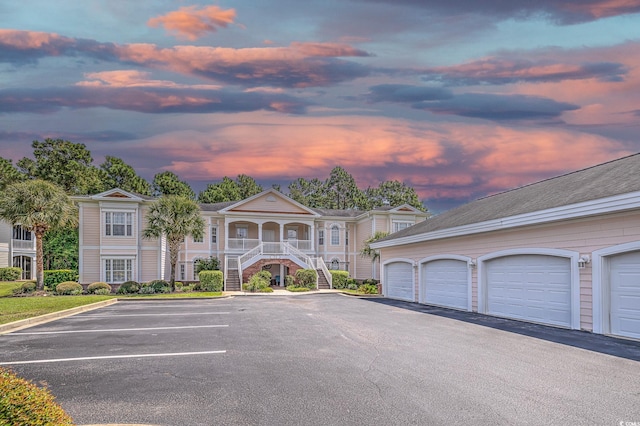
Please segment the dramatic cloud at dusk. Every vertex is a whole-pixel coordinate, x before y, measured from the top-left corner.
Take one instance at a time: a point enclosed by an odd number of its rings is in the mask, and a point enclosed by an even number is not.
[[[510,1],[336,0],[300,2],[292,0],[246,3],[223,0],[212,6],[194,2],[33,1],[0,5],[0,156],[15,161],[31,154],[30,142],[50,137],[85,143],[98,163],[108,155],[122,158],[147,179],[164,170],[172,170],[197,190],[224,177],[247,173],[267,187],[274,183],[284,185],[299,177],[324,179],[336,164],[348,169],[362,188],[395,178],[415,187],[429,209],[438,212],[482,196],[640,151],[640,32],[640,0],[516,0]]]

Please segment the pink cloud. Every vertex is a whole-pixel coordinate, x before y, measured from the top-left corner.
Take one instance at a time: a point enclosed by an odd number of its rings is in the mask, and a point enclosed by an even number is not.
[[[208,33],[214,33],[220,28],[224,28],[233,23],[236,16],[235,9],[230,9],[224,10],[217,6],[213,5],[198,9],[197,6],[187,6],[160,16],[149,19],[148,25],[152,27],[162,26],[169,32],[174,34],[179,38],[191,40],[195,40],[203,36]]]
[[[85,74],[86,80],[76,83],[77,86],[94,87],[141,87],[174,88],[183,88],[196,89],[215,90],[220,89],[220,86],[214,85],[191,85],[179,84],[172,81],[164,80],[156,80],[150,79],[151,73],[137,70],[114,70],[112,71],[94,72]]]
[[[565,5],[561,5],[560,8],[570,12],[589,16],[596,19],[604,18],[629,13],[636,13],[640,5],[640,0],[603,0],[595,3],[587,2],[582,2],[568,3]]]

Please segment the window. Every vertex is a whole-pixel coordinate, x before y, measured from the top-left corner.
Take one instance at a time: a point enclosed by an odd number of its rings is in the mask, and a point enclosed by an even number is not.
[[[132,268],[132,259],[105,259],[104,263],[105,269],[105,281],[115,283],[128,281],[133,279]]]
[[[133,214],[129,212],[105,212],[105,235],[110,236],[132,236],[132,224]]]
[[[318,233],[318,244],[320,245],[324,245],[324,230],[319,230]]]
[[[290,240],[297,240],[297,229],[295,228],[288,228],[287,231],[287,239]]]
[[[217,227],[212,227],[211,230],[211,243],[216,244],[217,242]]]
[[[393,222],[393,232],[397,232],[404,229],[409,227],[412,226],[413,223],[409,222]]]
[[[21,226],[16,224],[13,228],[13,239],[18,240],[27,241],[31,241],[32,239],[32,233]]]
[[[236,238],[241,239],[247,239],[248,237],[248,226],[246,225],[237,225],[236,228]]]
[[[345,245],[348,246],[349,244],[349,233],[348,229],[345,229]]]
[[[185,272],[185,266],[184,264],[180,264],[180,278],[181,280],[185,280],[186,273]]]
[[[331,260],[330,264],[328,269],[335,270],[339,270],[339,266],[340,264],[339,259],[334,258],[334,259]]]
[[[337,225],[333,225],[332,227],[331,225],[331,245],[339,245],[339,228]]]
[[[193,240],[194,243],[202,243],[204,240],[202,235],[198,237],[194,237]]]

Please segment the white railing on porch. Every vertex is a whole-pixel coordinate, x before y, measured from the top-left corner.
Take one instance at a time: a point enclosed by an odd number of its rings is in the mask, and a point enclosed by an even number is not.
[[[35,250],[36,248],[35,244],[35,240],[26,240],[12,239],[12,248],[15,250]]]
[[[321,270],[329,285],[329,288],[332,289],[332,276],[327,267],[327,266],[324,261],[321,257],[317,257],[319,258],[315,258],[315,265],[314,265],[316,270]]]
[[[307,251],[313,250],[313,245],[311,240],[300,240],[298,239],[296,240],[291,239],[286,241],[288,244],[300,250]]]
[[[230,238],[228,241],[228,249],[231,250],[243,250],[241,251],[250,250],[256,248],[261,242],[257,239],[243,239]]]

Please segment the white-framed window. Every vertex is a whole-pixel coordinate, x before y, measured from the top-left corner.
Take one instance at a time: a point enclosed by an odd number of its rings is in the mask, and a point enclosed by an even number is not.
[[[340,241],[339,233],[339,229],[338,225],[332,225],[330,230],[331,232],[330,236],[331,240],[330,241],[331,245],[339,245]]]
[[[218,228],[216,227],[212,227],[211,230],[211,242],[212,244],[216,244],[217,242],[217,232]]]
[[[180,264],[180,278],[181,280],[185,280],[186,275],[186,271],[185,264]]]
[[[320,245],[324,245],[324,229],[323,231],[322,229],[318,231],[318,244]]]
[[[297,240],[298,238],[298,231],[297,227],[287,227],[286,231],[287,233],[287,239],[290,240]]]
[[[345,229],[345,245],[348,246],[349,244],[349,233],[348,229]]]
[[[196,243],[202,243],[204,240],[204,236],[202,235],[198,237],[193,237],[193,242]]]
[[[394,221],[393,224],[393,232],[397,232],[401,230],[405,229],[413,225],[413,223],[411,222],[398,222]]]
[[[104,270],[105,282],[118,283],[133,280],[133,271],[132,267],[133,261],[132,259],[118,258],[108,258],[104,260]]]
[[[332,259],[329,265],[328,269],[335,270],[339,270],[340,264],[340,263],[339,259],[335,258],[333,259]]]
[[[20,225],[15,225],[13,228],[13,239],[18,240],[27,241],[31,241],[32,239],[32,235],[31,231],[27,230]]]
[[[247,239],[248,237],[248,225],[236,225],[236,238],[241,239]]]
[[[105,236],[132,236],[133,220],[133,214],[130,212],[105,212]]]

